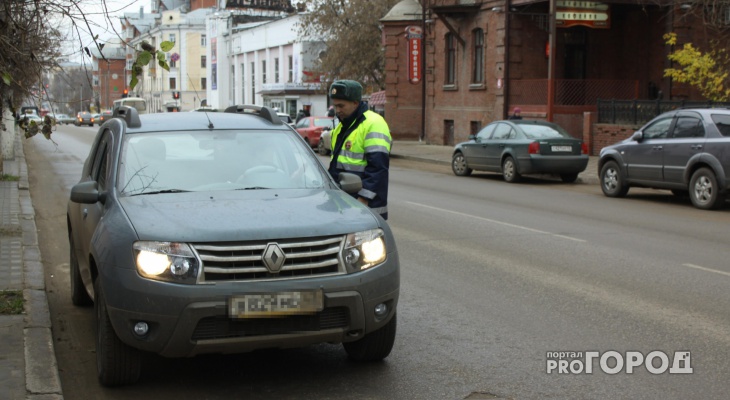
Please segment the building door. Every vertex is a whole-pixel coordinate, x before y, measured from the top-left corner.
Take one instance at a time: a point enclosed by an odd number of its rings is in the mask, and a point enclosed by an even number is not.
[[[567,29],[564,34],[565,48],[565,64],[564,79],[585,79],[586,75],[585,71],[586,67],[586,56],[587,28],[579,26]]]
[[[443,141],[444,145],[448,145],[453,146],[454,144],[454,120],[445,120],[444,123],[444,132]]]

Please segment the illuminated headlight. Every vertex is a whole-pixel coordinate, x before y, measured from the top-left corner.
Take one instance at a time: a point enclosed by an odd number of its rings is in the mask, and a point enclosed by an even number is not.
[[[345,245],[343,254],[343,258],[348,269],[353,272],[361,271],[377,265],[383,262],[386,257],[386,250],[383,231],[379,229],[356,233],[348,234]]]
[[[166,242],[136,242],[133,246],[135,257],[136,267],[140,275],[151,279],[181,283],[193,284],[196,282],[200,264],[189,245],[184,243]]]

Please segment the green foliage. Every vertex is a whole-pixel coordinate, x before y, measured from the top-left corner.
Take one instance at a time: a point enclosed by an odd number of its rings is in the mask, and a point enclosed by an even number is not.
[[[170,68],[166,60],[165,53],[170,51],[174,46],[174,42],[166,41],[160,43],[160,50],[156,49],[146,41],[143,41],[140,45],[141,51],[137,54],[137,58],[133,64],[131,70],[131,74],[129,86],[132,91],[139,82],[138,77],[143,74],[143,67],[148,65],[155,57],[159,66],[169,72]]]
[[[13,315],[22,314],[24,310],[24,302],[23,295],[21,291],[13,290],[5,290],[0,292],[0,314],[5,315]]]
[[[668,59],[678,64],[680,68],[666,68],[663,76],[670,77],[677,82],[689,84],[697,88],[704,97],[710,100],[719,102],[730,101],[730,82],[727,70],[730,65],[730,60],[725,49],[721,48],[703,52],[690,43],[686,43],[680,48],[675,50],[668,55]],[[677,35],[673,33],[664,34],[665,43],[672,46],[677,45]]]
[[[14,175],[6,174],[2,174],[2,176],[0,176],[0,181],[18,181],[19,179],[19,177]]]

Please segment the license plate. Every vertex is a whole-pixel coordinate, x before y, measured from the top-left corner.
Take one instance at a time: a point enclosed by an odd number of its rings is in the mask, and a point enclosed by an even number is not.
[[[572,150],[572,146],[564,146],[553,145],[551,148],[553,152],[571,152]]]
[[[231,297],[229,301],[229,315],[233,318],[255,318],[316,313],[323,310],[324,298],[322,290],[316,290],[314,291],[298,291],[267,293],[250,294]]]

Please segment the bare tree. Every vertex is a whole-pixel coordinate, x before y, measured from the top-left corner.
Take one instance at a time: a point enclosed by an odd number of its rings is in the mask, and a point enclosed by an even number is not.
[[[336,79],[351,79],[359,81],[375,90],[383,89],[385,84],[384,73],[384,49],[379,21],[399,0],[316,0],[308,5],[309,13],[304,15],[299,26],[299,34],[303,37],[310,37],[321,40],[326,44],[326,50],[318,55],[319,68],[326,78],[325,85]]]

